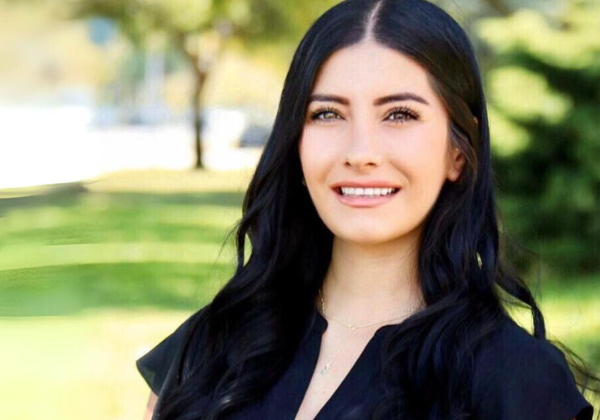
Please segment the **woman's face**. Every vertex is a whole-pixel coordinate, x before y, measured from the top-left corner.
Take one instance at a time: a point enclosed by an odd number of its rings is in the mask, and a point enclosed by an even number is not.
[[[449,120],[443,105],[430,86],[426,72],[420,65],[401,53],[370,40],[336,51],[322,66],[316,79],[307,111],[299,147],[301,165],[309,193],[319,215],[325,224],[338,239],[365,244],[375,244],[401,240],[409,234],[419,233],[423,221],[433,206],[446,179],[454,182],[460,174],[464,161],[460,152],[452,147],[449,141]]]

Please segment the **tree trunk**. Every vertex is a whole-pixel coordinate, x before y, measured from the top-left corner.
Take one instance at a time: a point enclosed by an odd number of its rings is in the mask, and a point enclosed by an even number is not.
[[[194,88],[191,97],[193,114],[194,136],[195,142],[194,144],[196,155],[195,169],[204,169],[202,154],[202,126],[203,122],[201,116],[202,107],[201,102],[201,98],[206,78],[207,78],[208,72],[200,67],[200,63],[198,61],[197,56],[189,55],[194,77]]]
[[[202,156],[202,137],[201,135],[203,122],[201,116],[202,105],[201,104],[201,97],[208,74],[223,51],[223,43],[219,42],[216,55],[209,61],[200,59],[200,47],[198,44],[193,52],[186,48],[186,35],[182,33],[178,33],[175,37],[175,43],[191,66],[194,77],[194,87],[191,100],[192,100],[193,117],[195,144],[196,159],[195,168],[200,169],[204,168]]]
[[[195,77],[196,77],[192,100],[194,130],[196,159],[195,168],[198,169],[203,169],[202,148],[202,141],[201,134],[202,130],[201,107],[201,97],[205,76],[203,77],[200,72],[194,71]]]
[[[204,169],[202,154],[202,125],[201,112],[202,108],[201,101],[201,97],[208,71],[202,67],[198,53],[189,51],[186,47],[186,38],[185,34],[179,33],[174,38],[175,44],[183,54],[187,60],[191,68],[194,79],[194,89],[192,90],[191,103],[193,114],[194,138],[194,147],[196,156],[195,169]]]

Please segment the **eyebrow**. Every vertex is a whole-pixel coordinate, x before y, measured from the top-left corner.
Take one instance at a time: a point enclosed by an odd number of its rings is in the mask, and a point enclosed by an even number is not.
[[[430,105],[424,98],[416,94],[408,92],[404,92],[377,98],[372,105],[379,106],[392,102],[403,101],[415,101],[426,105]],[[314,94],[309,97],[309,103],[314,101],[329,102],[333,102],[338,103],[344,105],[349,105],[350,101],[343,97],[335,95],[323,94]]]

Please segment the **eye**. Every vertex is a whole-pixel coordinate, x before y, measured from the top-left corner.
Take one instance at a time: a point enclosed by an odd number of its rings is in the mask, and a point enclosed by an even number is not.
[[[336,119],[341,118],[337,112],[334,108],[324,107],[325,108],[320,108],[310,113],[309,117],[312,122],[316,120],[325,122]]]
[[[404,123],[411,120],[419,120],[420,116],[419,112],[405,106],[393,108],[388,115],[387,119],[393,122],[400,123]],[[341,118],[336,109],[328,107],[323,107],[311,112],[309,117],[311,121],[316,121],[327,122]]]
[[[412,120],[420,120],[420,114],[416,111],[407,107],[403,106],[401,107],[397,107],[391,110],[388,115],[388,119],[394,122],[403,123]]]

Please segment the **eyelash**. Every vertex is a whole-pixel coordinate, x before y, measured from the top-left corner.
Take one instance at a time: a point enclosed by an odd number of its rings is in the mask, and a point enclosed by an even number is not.
[[[414,120],[419,120],[421,116],[419,112],[405,106],[395,107],[389,112],[388,116],[398,113],[402,114],[405,118],[408,117]],[[326,122],[332,119],[322,119],[318,116],[331,112],[337,114],[338,114],[336,108],[326,107],[322,107],[310,113],[310,121],[319,120],[322,122]],[[394,120],[393,122],[403,123],[407,120]]]

